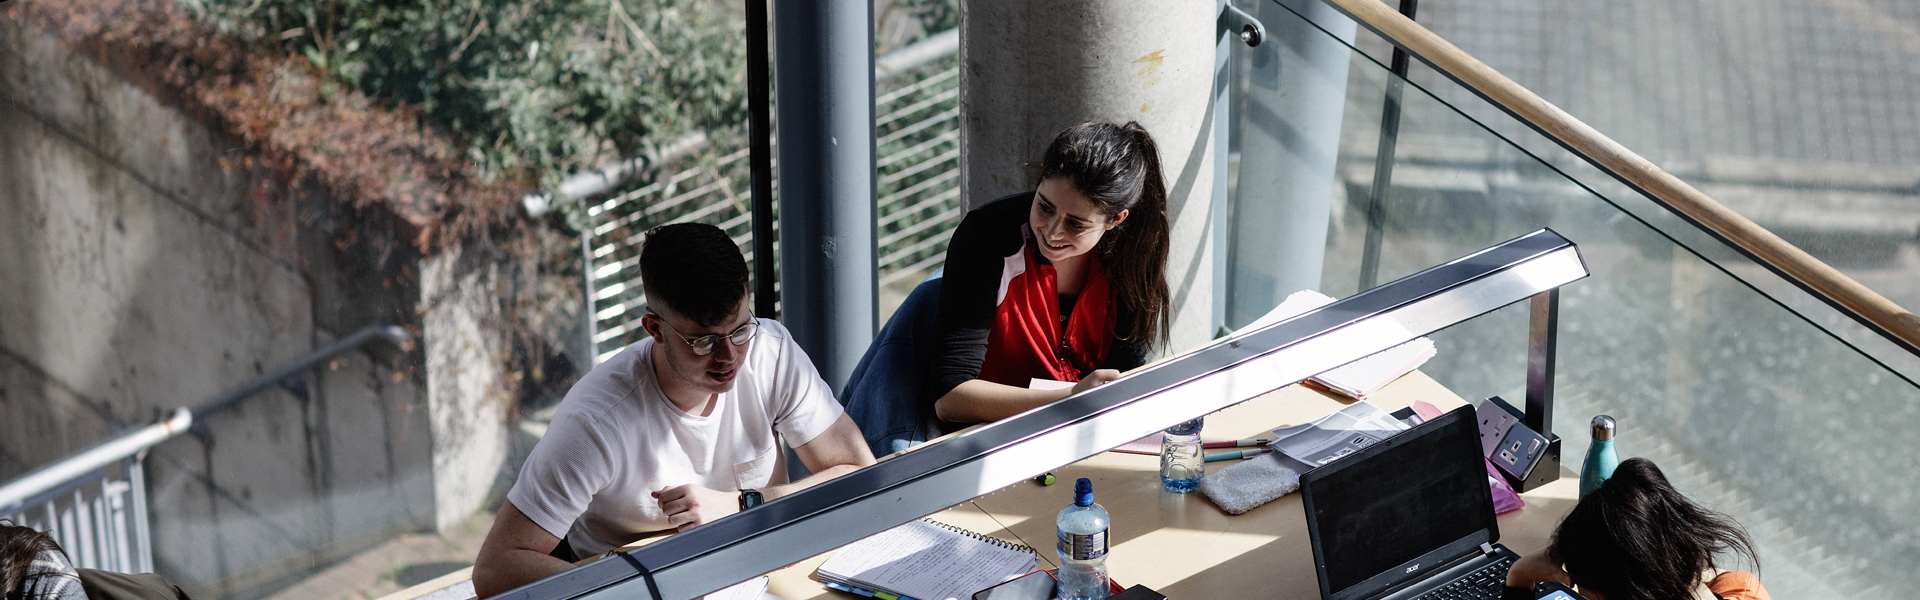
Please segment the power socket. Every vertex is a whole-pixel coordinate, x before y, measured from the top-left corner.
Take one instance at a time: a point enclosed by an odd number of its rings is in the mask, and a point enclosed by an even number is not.
[[[1484,455],[1512,482],[1526,482],[1543,457],[1548,453],[1552,441],[1533,430],[1522,422],[1523,414],[1500,397],[1490,397],[1477,408],[1476,415],[1481,424],[1480,434]]]
[[[1476,416],[1479,421],[1480,438],[1483,456],[1492,457],[1513,426],[1520,423],[1523,415],[1497,396],[1493,396],[1482,402],[1476,409]]]

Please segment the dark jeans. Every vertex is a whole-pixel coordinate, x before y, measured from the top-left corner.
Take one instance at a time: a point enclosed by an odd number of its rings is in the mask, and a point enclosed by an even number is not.
[[[840,399],[853,422],[860,428],[876,457],[884,456],[940,435],[941,428],[932,411],[932,399],[922,398],[921,382],[927,372],[932,350],[934,320],[939,304],[941,276],[937,273],[918,285],[880,331],[852,373]]]

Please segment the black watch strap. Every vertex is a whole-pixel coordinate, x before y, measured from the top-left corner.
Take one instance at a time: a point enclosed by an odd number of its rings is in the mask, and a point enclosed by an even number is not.
[[[739,491],[739,508],[743,511],[759,505],[764,502],[764,496],[760,491],[751,489],[744,489]]]

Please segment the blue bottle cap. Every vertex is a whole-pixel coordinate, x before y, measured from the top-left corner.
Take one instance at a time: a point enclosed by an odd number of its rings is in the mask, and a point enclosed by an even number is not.
[[[1074,505],[1083,507],[1093,505],[1093,498],[1092,485],[1089,478],[1080,478],[1076,481],[1075,490]]]

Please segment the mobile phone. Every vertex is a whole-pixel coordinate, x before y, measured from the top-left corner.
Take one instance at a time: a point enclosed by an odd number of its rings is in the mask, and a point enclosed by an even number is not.
[[[1055,578],[1047,570],[1037,570],[978,592],[972,596],[973,600],[1050,600],[1054,597],[1055,585]]]
[[[1571,588],[1557,582],[1540,582],[1535,585],[1534,590],[1536,600],[1586,600]]]

